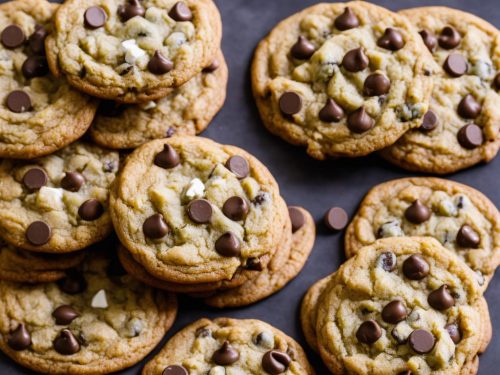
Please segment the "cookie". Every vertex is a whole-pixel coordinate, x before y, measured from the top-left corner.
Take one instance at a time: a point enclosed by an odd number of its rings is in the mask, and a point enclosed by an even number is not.
[[[97,107],[97,102],[89,97],[73,89],[64,78],[56,78],[50,74],[45,54],[44,40],[48,34],[52,32],[51,20],[58,6],[43,0],[17,0],[0,4],[0,54],[2,62],[2,69],[0,73],[0,80],[2,91],[0,103],[0,158],[31,159],[54,152],[81,137],[90,126]]]
[[[495,157],[500,147],[500,57],[500,34],[496,27],[477,17],[458,10],[442,7],[425,7],[402,11],[420,32],[426,45],[432,53],[438,66],[437,72],[433,75],[434,87],[429,109],[420,128],[407,133],[394,145],[381,153],[387,160],[408,170],[439,174],[451,173],[478,163],[489,161]]]
[[[102,146],[117,149],[135,148],[151,140],[168,137],[178,134],[185,135],[196,135],[206,129],[225,101],[228,76],[228,69],[221,51],[218,56],[208,68],[177,89],[172,89],[169,95],[155,102],[151,101],[146,103],[133,105],[123,105],[110,101],[102,102],[90,131],[90,135],[94,141]]]
[[[55,374],[85,374],[110,373],[130,366],[140,361],[156,346],[173,323],[177,310],[177,303],[174,295],[168,295],[145,286],[122,272],[118,272],[112,267],[111,254],[102,249],[87,258],[81,269],[76,269],[60,282],[35,285],[26,285],[0,281],[0,349],[19,364],[39,372]]]
[[[392,144],[408,130],[419,125],[423,116],[427,111],[433,79],[425,75],[433,62],[421,39],[406,18],[383,8],[361,1],[347,3],[321,4],[306,9],[281,22],[258,46],[252,66],[252,80],[254,94],[263,122],[270,131],[293,144],[305,146],[312,157],[322,159],[328,156],[362,156]]]
[[[117,152],[109,151],[96,146],[80,142],[75,142],[54,154],[29,161],[0,160],[0,236],[13,245],[21,248],[39,252],[64,253],[82,249],[105,238],[113,229],[108,209],[109,189],[119,168],[119,156]]]
[[[480,350],[484,347],[485,333],[484,320],[488,318],[481,309],[484,299],[471,270],[451,252],[447,251],[433,238],[406,237],[383,239],[360,250],[356,255],[341,266],[319,298],[316,325],[317,344],[323,361],[334,374],[352,373],[363,374],[396,374],[407,371],[417,374],[460,374],[462,367],[471,365]]]
[[[225,318],[219,318],[214,320],[202,319],[186,327],[171,338],[159,354],[154,357],[143,369],[142,375],[179,374],[208,374],[212,375],[225,374],[270,374],[311,375],[315,373],[299,344],[279,330],[259,320],[241,320]]]
[[[136,261],[142,264],[149,273],[159,279],[179,284],[194,284],[230,281],[236,286],[245,281],[251,264],[260,263],[265,268],[272,254],[278,247],[286,220],[290,219],[276,182],[265,166],[252,156],[239,148],[218,144],[208,139],[197,137],[179,136],[166,139],[152,141],[136,149],[125,161],[110,198],[111,216],[120,241],[130,252]]]
[[[363,200],[357,213],[346,231],[345,242],[346,256],[351,257],[362,247],[372,243],[378,238],[408,236],[427,236],[436,238],[443,246],[457,254],[475,273],[475,279],[484,291],[500,262],[500,215],[494,204],[479,191],[456,182],[435,178],[407,178],[391,181],[374,187]]]
[[[101,98],[128,103],[134,103],[155,100],[167,95],[172,87],[180,86],[201,72],[203,68],[211,64],[220,44],[222,28],[219,11],[211,0],[145,0],[140,2],[129,0],[70,0],[61,5],[55,16],[55,34],[47,39],[47,55],[51,70],[57,75],[64,74],[72,85],[87,93]]]

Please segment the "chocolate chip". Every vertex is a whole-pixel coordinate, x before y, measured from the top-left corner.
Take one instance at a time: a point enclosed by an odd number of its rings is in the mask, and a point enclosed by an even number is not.
[[[459,77],[467,73],[468,69],[468,64],[464,57],[457,53],[451,53],[447,58],[443,66],[444,70],[452,77]]]
[[[239,221],[245,218],[249,211],[249,205],[245,199],[237,196],[234,196],[225,201],[222,210],[225,216],[229,218],[234,221]]]
[[[404,370],[406,371],[399,372],[398,375],[413,375],[413,372],[410,370]]]
[[[55,318],[56,324],[61,325],[69,325],[75,319],[81,315],[69,305],[61,305],[51,314]]]
[[[348,222],[348,216],[346,212],[343,208],[339,207],[332,207],[325,213],[324,218],[324,223],[327,228],[332,231],[338,231],[343,230],[347,226]]]
[[[480,244],[481,240],[479,234],[470,226],[464,223],[460,229],[457,234],[456,240],[459,246],[466,248],[478,248]]]
[[[347,127],[354,133],[360,134],[365,132],[369,130],[374,127],[375,121],[367,112],[363,106],[350,114],[349,115],[347,121]]]
[[[382,311],[382,319],[386,322],[391,324],[395,324],[407,318],[408,313],[406,307],[401,301],[395,300],[385,306]]]
[[[98,6],[94,6],[87,9],[84,14],[85,25],[90,28],[95,29],[102,27],[105,23],[107,19],[107,15],[104,9]]]
[[[87,283],[82,273],[75,269],[71,269],[66,272],[66,277],[58,281],[58,285],[61,290],[65,293],[72,295],[78,294],[84,292],[87,287]]]
[[[175,167],[180,164],[180,159],[179,155],[171,145],[165,143],[164,149],[155,156],[154,160],[154,164],[162,168],[166,169],[170,169]]]
[[[78,210],[78,214],[80,218],[86,221],[92,221],[96,220],[101,217],[104,211],[104,208],[100,202],[96,199],[89,199],[80,206]]]
[[[259,258],[251,257],[253,258],[249,258],[246,263],[246,269],[256,271],[261,271],[263,270],[263,266]]]
[[[471,94],[467,94],[459,103],[457,111],[460,116],[467,119],[475,119],[481,113],[482,107],[475,99]]]
[[[27,93],[21,90],[15,90],[8,95],[6,100],[6,104],[10,111],[16,113],[21,113],[30,111],[32,109],[32,105],[30,97]]]
[[[210,222],[212,215],[213,210],[211,204],[207,200],[203,199],[198,199],[190,202],[187,208],[187,213],[190,219],[194,222],[198,224],[204,224]]]
[[[232,347],[228,341],[225,341],[221,348],[214,352],[212,359],[217,365],[225,366],[230,365],[234,363],[238,360],[240,356],[238,351]]]
[[[302,108],[302,99],[297,93],[288,91],[282,94],[279,100],[279,106],[282,113],[289,116],[299,113]]]
[[[40,246],[45,244],[49,241],[52,234],[51,229],[49,225],[42,221],[35,221],[29,225],[26,231],[26,237],[28,241],[32,244],[36,246]]]
[[[500,73],[498,74],[497,74],[494,80],[493,85],[496,90],[500,90]]]
[[[434,52],[437,46],[437,39],[435,35],[431,32],[428,30],[425,29],[419,32],[422,38],[424,43],[431,52]]]
[[[225,257],[236,257],[240,255],[241,251],[241,245],[239,240],[236,235],[231,232],[226,232],[217,239],[215,243],[216,252]]]
[[[211,337],[212,335],[212,333],[210,329],[206,327],[201,327],[196,330],[195,335],[197,337],[203,337],[201,338]]]
[[[361,324],[356,333],[356,336],[359,342],[365,343],[370,345],[374,343],[381,337],[382,333],[381,328],[375,320],[367,320]]]
[[[225,165],[227,169],[228,169],[239,179],[243,179],[247,177],[250,173],[250,167],[248,161],[243,157],[236,155],[231,157],[227,160],[227,161]]]
[[[324,122],[339,122],[345,115],[345,113],[341,106],[336,103],[333,99],[329,98],[326,103],[324,107],[320,110],[319,115],[320,120]]]
[[[214,59],[211,64],[203,69],[203,73],[212,73],[216,71],[220,67],[220,63],[218,59]]]
[[[118,9],[118,13],[123,23],[124,22],[125,22],[132,18],[137,16],[142,17],[145,15],[145,10],[143,6],[141,4],[139,0],[128,0],[128,2],[124,5],[120,6]]]
[[[423,118],[422,124],[421,125],[419,129],[425,132],[429,132],[435,129],[438,125],[438,119],[436,114],[432,110],[428,110],[430,111],[427,111]]]
[[[294,233],[304,226],[305,224],[305,217],[303,213],[298,207],[290,206],[288,210],[292,225],[292,233]]]
[[[459,328],[457,324],[452,323],[445,326],[445,328],[453,342],[456,344],[458,344],[461,340],[461,333]]]
[[[79,191],[85,182],[85,178],[84,177],[81,173],[77,172],[66,172],[64,177],[61,181],[61,187],[66,190],[68,191],[75,192]]]
[[[336,18],[334,22],[335,27],[339,30],[344,31],[350,29],[355,28],[359,26],[359,20],[352,10],[348,7],[346,7],[343,13]]]
[[[396,269],[397,263],[397,259],[394,253],[390,252],[385,252],[379,256],[379,261],[383,269],[388,272],[391,272]]]
[[[167,367],[163,370],[162,375],[189,375],[188,371],[182,366],[176,365],[172,365]]]
[[[74,354],[80,351],[80,345],[78,341],[73,334],[69,329],[63,329],[53,342],[53,346],[55,350],[59,353],[63,355],[69,355]]]
[[[445,310],[455,305],[455,300],[453,296],[449,293],[447,284],[442,286],[435,290],[430,293],[428,297],[428,301],[429,305],[435,309],[440,311]]]
[[[21,351],[27,349],[31,344],[31,338],[30,334],[23,323],[20,323],[16,329],[10,332],[7,339],[7,343],[11,349],[17,351]]]
[[[481,146],[484,142],[484,136],[482,130],[478,125],[472,123],[467,125],[466,125],[460,129],[457,135],[457,139],[460,145],[465,148],[471,150]]]
[[[158,239],[163,237],[169,232],[169,228],[162,215],[160,214],[154,214],[146,219],[143,224],[143,232],[146,237],[154,239]]]
[[[416,224],[420,224],[426,222],[432,216],[432,211],[425,205],[417,199],[406,209],[405,214],[405,218],[412,223]]]
[[[364,94],[367,96],[379,96],[387,94],[390,90],[391,84],[390,80],[384,75],[379,73],[370,74],[366,79],[364,83]]]
[[[262,358],[262,366],[264,370],[268,373],[272,375],[277,375],[283,373],[287,371],[292,361],[289,355],[285,353],[275,350],[267,351]]]
[[[382,37],[378,39],[377,45],[382,48],[390,50],[395,51],[399,50],[404,47],[405,43],[402,34],[398,30],[389,27],[385,31]]]
[[[31,50],[34,55],[44,55],[45,53],[45,40],[48,35],[48,31],[42,26],[41,25],[37,25],[33,34],[30,36],[28,40],[29,46]]]
[[[438,40],[439,40],[439,44],[442,48],[447,49],[452,49],[456,47],[460,44],[461,40],[461,37],[458,31],[454,28],[450,26],[447,26],[442,30]]]
[[[409,342],[410,346],[416,353],[421,354],[426,354],[432,351],[434,347],[435,343],[435,337],[431,333],[423,329],[419,329],[412,332],[409,337]]]
[[[178,22],[191,21],[193,18],[192,12],[189,8],[184,2],[180,1],[175,4],[172,8],[169,13],[168,13],[171,18]]]
[[[315,50],[315,46],[304,37],[303,36],[299,36],[297,42],[292,46],[291,51],[291,56],[296,59],[303,60],[307,60],[314,54]]]
[[[2,32],[0,36],[1,41],[4,47],[10,49],[14,49],[23,45],[26,39],[25,35],[23,31],[19,26],[15,25],[10,25],[5,28]]]
[[[173,127],[169,127],[169,128],[166,133],[166,138],[171,138],[175,133],[175,129]]]
[[[403,263],[403,273],[408,279],[413,280],[420,280],[427,276],[429,273],[430,268],[429,265],[421,256],[414,254],[407,258]]]
[[[22,66],[22,73],[26,79],[31,79],[37,77],[41,77],[46,75],[49,73],[49,69],[47,61],[45,57],[41,56],[29,56],[25,61]]]
[[[341,64],[343,68],[350,72],[358,72],[363,70],[367,68],[369,64],[369,59],[364,52],[362,48],[358,48],[349,51],[345,55],[343,59]]]
[[[161,53],[157,50],[154,55],[151,59],[148,64],[148,70],[152,73],[158,75],[166,74],[167,73],[171,71],[174,67],[174,66],[173,62],[164,57]]]
[[[30,190],[37,190],[46,185],[48,181],[48,177],[45,171],[42,168],[36,167],[30,169],[24,174],[23,179],[23,184]]]

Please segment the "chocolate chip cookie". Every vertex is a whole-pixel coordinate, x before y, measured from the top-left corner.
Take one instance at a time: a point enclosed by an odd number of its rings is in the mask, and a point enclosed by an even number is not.
[[[281,22],[258,46],[254,59],[252,70],[253,90],[262,119],[268,129],[291,143],[305,146],[312,157],[322,159],[328,156],[362,156],[392,144],[409,129],[419,126],[427,110],[433,80],[428,75],[434,63],[422,40],[406,18],[383,8],[361,1],[347,3],[321,4],[306,9]]]
[[[54,154],[29,161],[18,161],[3,159],[0,163],[0,236],[13,245],[21,248],[39,252],[64,253],[82,249],[106,237],[112,231],[112,225],[108,210],[109,189],[119,168],[119,156],[117,152],[109,151],[96,146],[80,142],[75,142]]]
[[[202,72],[177,89],[172,89],[169,95],[159,100],[133,105],[118,104],[112,101],[106,101],[102,102],[90,131],[90,134],[95,142],[105,147],[116,149],[135,148],[150,140],[168,137],[178,134],[195,135],[206,129],[225,101],[228,76],[228,69],[221,51],[216,59]]]
[[[445,250],[434,238],[407,237],[384,239],[362,249],[352,258],[340,267],[319,297],[316,321],[317,344],[322,358],[331,371],[336,374],[350,373],[369,374],[375,367],[380,374],[398,374],[407,371],[416,374],[463,374],[462,367],[474,364],[477,353],[484,348],[488,324],[484,323],[488,316],[483,313],[484,300],[471,270],[451,252]]]
[[[111,254],[102,250],[89,256],[82,267],[74,270],[57,283],[26,285],[0,281],[0,349],[10,357],[22,365],[39,372],[55,374],[85,374],[110,373],[133,365],[146,356],[159,342],[174,321],[177,310],[177,303],[174,295],[167,295],[143,285],[124,273],[118,272],[111,266]]]
[[[166,345],[159,354],[146,365],[142,373],[144,375],[158,375],[165,374],[186,375],[190,374],[195,375],[207,374],[212,375],[233,374],[268,374],[313,375],[314,371],[310,365],[303,350],[299,344],[279,330],[261,321],[255,320],[240,320],[224,318],[219,318],[214,320],[202,319],[188,326],[176,334]]]
[[[64,74],[70,83],[79,89],[92,95],[106,99],[129,103],[134,103],[155,100],[168,95],[170,88],[179,86],[191,79],[211,63],[220,45],[222,27],[219,13],[212,0],[146,0],[142,1],[130,0],[71,0],[65,2],[59,9],[55,17],[55,34],[47,39],[47,54],[51,70],[56,74]]]
[[[45,54],[44,40],[52,30],[51,19],[58,6],[43,0],[17,0],[0,4],[0,58],[1,62],[0,81],[1,88],[0,113],[0,157],[5,158],[30,159],[51,153],[74,141],[84,134],[90,125],[97,107],[97,102],[89,97],[75,90],[62,78],[56,78],[50,74]]]
[[[408,178],[388,182],[374,187],[367,195],[361,204],[359,211],[346,231],[345,250],[348,257],[352,256],[362,247],[372,243],[378,238],[409,236],[427,236],[436,238],[443,246],[457,254],[475,273],[475,278],[483,290],[486,288],[497,267],[500,263],[500,215],[494,204],[480,192],[470,187],[452,181],[434,178]]]
[[[500,78],[500,33],[496,27],[475,16],[458,10],[442,7],[425,7],[401,11],[418,29],[427,47],[433,55],[439,69],[433,76],[434,87],[429,109],[420,127],[407,133],[394,145],[383,151],[382,155],[389,161],[406,169],[439,174],[451,173],[478,163],[489,161],[495,157],[500,147]]]

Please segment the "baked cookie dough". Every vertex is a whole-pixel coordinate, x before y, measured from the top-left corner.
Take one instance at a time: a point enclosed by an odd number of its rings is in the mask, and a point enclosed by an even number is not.
[[[156,346],[173,323],[177,310],[177,303],[174,295],[167,295],[138,283],[131,276],[112,272],[109,253],[102,250],[89,256],[82,267],[74,270],[64,279],[56,283],[27,285],[0,281],[0,349],[19,364],[39,372],[54,374],[85,374],[110,373],[130,366],[140,361]]]
[[[407,178],[391,181],[374,187],[366,196],[346,232],[345,241],[345,250],[348,257],[354,256],[361,247],[371,244],[378,238],[409,236],[427,236],[436,238],[443,246],[457,254],[475,273],[475,279],[484,291],[500,262],[500,215],[494,204],[480,192],[472,188],[453,181],[434,178]]]
[[[29,161],[18,161],[3,159],[0,164],[0,236],[13,245],[21,248],[39,252],[64,253],[82,249],[105,238],[112,231],[112,225],[108,210],[109,189],[119,168],[119,156],[117,152],[109,151],[96,146],[80,142],[75,142],[54,154]]]
[[[140,104],[130,105],[116,103],[112,101],[106,101],[102,102],[90,130],[90,134],[93,140],[102,146],[117,149],[135,148],[151,140],[169,137],[173,135],[195,135],[204,131],[221,108],[225,100],[228,77],[228,68],[220,50],[217,57],[209,67],[180,87],[172,90],[165,98]]]
[[[61,5],[55,16],[55,33],[47,39],[47,55],[51,69],[55,75],[64,74],[72,85],[87,93],[101,98],[128,103],[135,103],[159,99],[169,93],[171,87],[177,87],[188,81],[213,62],[221,39],[222,27],[219,13],[212,0],[146,0],[142,1],[126,0],[70,0]]]
[[[253,91],[263,122],[269,130],[294,144],[306,146],[309,154],[314,158],[323,159],[328,156],[362,156],[392,144],[409,129],[419,126],[427,110],[432,86],[431,74],[434,63],[420,37],[406,18],[383,8],[361,1],[346,3],[320,4],[306,9],[281,22],[258,46],[254,59],[252,70]]]
[[[64,78],[56,78],[50,74],[45,54],[44,41],[47,35],[52,32],[51,18],[59,5],[43,0],[17,0],[0,4],[0,85],[1,89],[0,100],[0,158],[30,159],[52,153],[81,137],[91,124],[97,107],[97,102],[89,97],[71,88]]]
[[[500,146],[500,33],[496,27],[475,16],[458,10],[442,7],[426,7],[405,10],[401,12],[416,26],[439,67],[438,72],[433,75],[434,87],[429,109],[420,128],[407,133],[394,145],[381,153],[387,160],[408,170],[440,174],[451,173],[478,163],[489,161],[495,157]]]
[[[148,363],[143,370],[142,375],[159,375],[163,374],[188,375],[248,374],[262,374],[311,375],[315,373],[309,363],[303,350],[299,344],[279,330],[261,321],[255,320],[240,320],[224,318],[219,318],[214,320],[202,319],[186,327],[171,338],[161,352]]]

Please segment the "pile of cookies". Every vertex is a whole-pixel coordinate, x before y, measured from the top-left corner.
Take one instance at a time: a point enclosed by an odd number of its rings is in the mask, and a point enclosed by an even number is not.
[[[500,31],[485,21],[465,12],[441,7],[430,7],[410,9],[396,13],[366,2],[354,1],[347,3],[320,4],[306,9],[281,22],[259,45],[255,54],[252,71],[253,91],[263,122],[269,130],[291,143],[306,146],[308,154],[317,159],[329,157],[357,157],[378,151],[389,161],[409,170],[441,174],[450,173],[494,158],[500,147]]]

